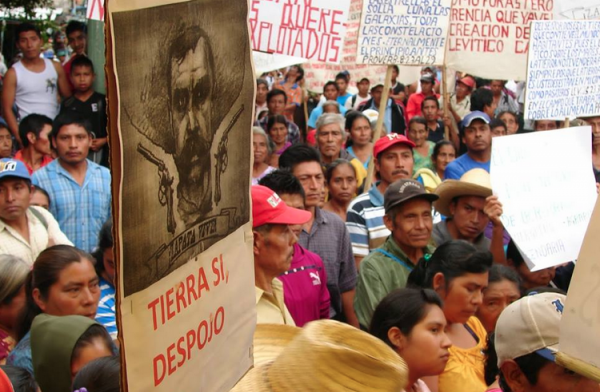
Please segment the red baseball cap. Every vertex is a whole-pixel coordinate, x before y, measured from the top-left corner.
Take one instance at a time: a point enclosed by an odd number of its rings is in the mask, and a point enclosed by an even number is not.
[[[14,391],[13,386],[10,380],[6,374],[1,368],[0,371],[0,391],[5,392],[12,392]]]
[[[459,80],[459,83],[461,83],[465,85],[471,89],[474,89],[476,85],[475,80],[470,76],[466,76]]]
[[[405,136],[400,134],[394,133],[390,133],[376,141],[374,147],[373,156],[376,157],[382,152],[386,150],[392,146],[398,144],[404,144],[410,148],[414,148],[416,146],[415,143],[410,140]]]
[[[267,224],[297,225],[307,223],[311,217],[311,212],[298,209],[287,206],[275,192],[264,186],[256,185],[251,187],[253,223],[253,228]]]

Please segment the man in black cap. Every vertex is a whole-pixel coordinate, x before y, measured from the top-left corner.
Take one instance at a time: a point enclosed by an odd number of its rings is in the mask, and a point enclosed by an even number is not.
[[[388,98],[388,100],[384,116],[384,124],[386,133],[396,133],[404,135],[405,134],[406,126],[405,116],[403,108],[395,102],[392,98]],[[380,105],[383,92],[384,85],[380,83],[371,88],[371,96],[372,98],[360,105],[358,109],[359,111],[363,112],[369,109],[372,109],[379,112]]]
[[[426,255],[433,253],[434,249],[430,243],[433,225],[432,218],[432,202],[438,199],[437,195],[427,193],[423,185],[416,180],[408,179],[401,179],[391,184],[385,192],[384,197],[385,212],[384,223],[391,233],[386,242],[363,259],[360,267],[354,303],[355,312],[362,327],[368,327],[374,310],[382,298],[395,289],[405,287],[408,276],[420,259]]]

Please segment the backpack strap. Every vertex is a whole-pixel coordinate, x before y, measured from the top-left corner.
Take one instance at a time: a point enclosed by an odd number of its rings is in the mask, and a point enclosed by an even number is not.
[[[46,230],[48,229],[48,223],[46,219],[42,214],[41,212],[40,212],[36,209],[30,206],[29,208],[28,208],[31,213],[42,223]]]

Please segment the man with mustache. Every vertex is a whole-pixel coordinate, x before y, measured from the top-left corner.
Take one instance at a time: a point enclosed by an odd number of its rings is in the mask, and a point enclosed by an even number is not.
[[[362,259],[375,249],[382,245],[390,234],[390,230],[385,226],[383,218],[385,214],[383,195],[392,182],[402,179],[412,178],[414,162],[413,151],[415,144],[403,135],[392,133],[380,139],[375,143],[373,152],[375,168],[378,178],[371,189],[355,198],[349,206],[346,223],[352,243],[352,249],[357,266],[359,266]]]
[[[385,215],[383,219],[386,227],[392,232],[383,245],[371,252],[362,262],[360,267],[354,304],[356,313],[362,328],[368,328],[375,308],[384,297],[395,289],[405,287],[409,275],[421,258],[434,252],[434,248],[431,243],[431,235],[433,226],[432,211],[432,202],[438,199],[438,195],[427,193],[421,182],[411,179],[401,179],[387,187],[384,197]]]

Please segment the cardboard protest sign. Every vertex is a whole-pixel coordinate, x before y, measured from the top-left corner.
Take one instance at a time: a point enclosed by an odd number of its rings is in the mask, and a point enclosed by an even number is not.
[[[600,211],[600,200],[598,200],[594,209],[577,262],[568,292],[567,302],[564,309],[560,327],[560,352],[596,368],[596,374],[600,366],[600,316],[598,304],[600,304],[600,267],[597,262],[598,254],[600,254]]]
[[[339,63],[341,57],[350,0],[339,0],[333,1],[323,0],[283,1],[261,0],[250,0],[250,6],[249,23],[252,36],[252,49],[258,51],[269,53],[281,54],[323,62]]]
[[[530,31],[530,22],[534,20],[549,20],[553,18],[554,0],[452,0],[452,7],[450,21],[450,27],[446,58],[446,65],[450,68],[473,75],[488,79],[521,80],[526,80],[526,65]]]
[[[251,344],[256,320],[250,209],[251,134],[254,83],[247,23],[248,7],[246,2],[224,2],[217,0],[156,0],[140,2],[111,0],[107,8],[109,112],[117,268],[117,304],[124,382],[129,391],[228,391],[252,365]]]
[[[596,66],[600,60],[598,53],[600,46],[600,21],[564,21],[536,21],[532,23],[529,55],[525,110],[525,118],[535,120],[581,116],[600,115],[600,69]]]
[[[595,19],[600,19],[600,0],[561,0],[555,2],[554,19],[590,20]]]
[[[298,64],[305,63],[303,62],[307,61],[301,58],[283,55],[271,54],[261,52],[253,51],[252,54],[255,72],[256,75],[260,75],[264,73]]]
[[[356,56],[360,23],[363,4],[363,0],[351,0],[346,33],[342,53],[342,58],[340,64],[322,63],[312,61],[304,64],[306,85],[307,89],[314,92],[322,93],[324,84],[329,80],[334,80],[336,75],[340,72],[346,70],[350,72],[352,78],[350,82],[351,87],[355,87],[357,82],[363,78],[368,78],[372,83],[379,82],[383,82],[387,67],[384,65],[372,65],[358,64]],[[405,67],[401,66],[398,81],[405,84],[415,82],[419,77],[419,69],[415,67]]]
[[[429,65],[439,65],[443,64],[449,21],[451,0],[428,0],[384,2],[377,0],[364,0],[358,42],[357,62],[362,64]]]
[[[591,164],[591,126],[507,136],[494,139],[492,146],[491,179],[493,190],[503,205],[502,223],[519,248],[531,270],[535,271],[577,259],[596,198],[595,181]],[[568,161],[557,159],[567,153],[569,157]]]

